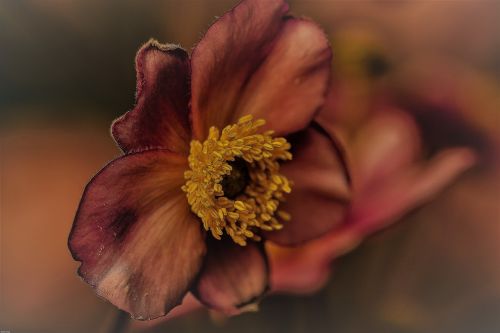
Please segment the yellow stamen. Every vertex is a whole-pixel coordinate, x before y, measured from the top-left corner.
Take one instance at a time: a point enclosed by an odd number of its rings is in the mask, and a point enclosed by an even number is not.
[[[266,123],[263,119],[254,120],[250,114],[239,119],[236,124],[229,125],[220,131],[216,127],[211,127],[207,139],[202,143],[196,140],[192,141],[188,160],[190,169],[186,171],[184,175],[186,182],[182,189],[185,192],[192,211],[200,218],[205,229],[210,232],[216,239],[220,239],[224,232],[232,238],[237,244],[246,245],[248,238],[257,241],[261,239],[258,233],[259,229],[268,231],[275,230],[280,230],[283,226],[279,220],[286,221],[290,220],[290,215],[278,209],[280,202],[284,201],[284,195],[291,192],[291,182],[283,175],[279,173],[280,161],[291,160],[290,145],[284,137],[273,138],[273,131],[259,133],[258,129]],[[234,163],[237,159],[244,161],[248,170],[248,182],[241,193],[234,198],[225,196],[222,181],[231,174]]]

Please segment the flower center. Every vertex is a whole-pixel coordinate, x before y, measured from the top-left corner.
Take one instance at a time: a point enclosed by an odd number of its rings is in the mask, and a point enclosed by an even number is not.
[[[245,161],[241,158],[237,158],[229,164],[232,168],[229,174],[224,177],[221,182],[222,188],[224,194],[227,198],[232,199],[236,198],[238,195],[242,194],[250,180],[249,175],[249,171]]]
[[[215,127],[210,128],[208,138],[202,143],[196,140],[192,141],[188,160],[190,169],[185,172],[186,183],[182,188],[186,195],[191,209],[201,220],[205,229],[218,239],[225,233],[240,245],[246,245],[248,238],[257,241],[261,239],[259,235],[260,230],[272,231],[283,228],[282,222],[290,219],[289,214],[277,208],[291,190],[291,182],[279,172],[281,161],[291,160],[290,145],[283,137],[273,137],[273,130],[259,133],[258,129],[266,123],[263,119],[253,120],[252,116],[244,116],[235,124],[226,126],[221,132]]]

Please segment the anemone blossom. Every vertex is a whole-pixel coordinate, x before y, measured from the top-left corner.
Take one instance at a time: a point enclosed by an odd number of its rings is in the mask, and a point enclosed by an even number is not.
[[[216,21],[190,55],[178,46],[150,41],[141,48],[136,56],[137,90],[135,107],[112,123],[112,135],[124,154],[104,167],[86,186],[68,242],[73,258],[81,262],[78,274],[102,296],[137,319],[152,319],[166,314],[190,292],[203,304],[227,314],[235,314],[253,308],[269,287],[269,268],[263,241],[284,245],[298,244],[320,236],[337,225],[345,213],[350,191],[347,173],[338,147],[332,137],[312,119],[325,101],[330,73],[331,51],[323,33],[312,21],[289,17],[287,4],[280,0],[245,0]]]

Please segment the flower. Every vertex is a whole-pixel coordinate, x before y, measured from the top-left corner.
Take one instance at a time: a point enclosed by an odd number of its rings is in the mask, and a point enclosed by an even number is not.
[[[462,106],[470,109],[455,112],[477,116],[483,113],[492,114],[497,104],[489,104],[495,95],[496,89],[476,89],[485,86],[477,78],[464,80],[464,71],[455,67],[440,76],[453,79],[454,85],[440,81],[436,82],[436,74],[446,68],[445,63],[422,66],[410,66],[415,70],[392,69],[391,63],[373,33],[358,29],[344,31],[334,39],[338,51],[334,60],[335,78],[325,104],[316,119],[325,129],[343,141],[352,179],[353,191],[348,212],[338,226],[320,237],[295,247],[285,247],[270,243],[265,244],[271,269],[271,293],[309,294],[317,291],[326,284],[332,272],[332,261],[360,245],[368,236],[401,220],[410,212],[426,204],[458,179],[464,172],[478,163],[479,153],[484,147],[462,143],[439,148],[432,156],[426,156],[428,147],[426,131],[417,120],[418,116],[412,109],[423,104],[428,106],[421,111],[443,113],[443,105],[436,105],[435,96],[436,86],[454,87],[453,93],[438,100],[457,101],[461,95]],[[169,314],[165,320],[184,315],[201,308],[201,304],[193,297],[188,297],[184,303]],[[480,120],[470,118],[447,140],[455,140],[465,133],[470,132],[472,125]],[[446,124],[445,129],[455,128],[454,117],[445,114]],[[413,86],[412,98],[395,98]],[[135,328],[144,328],[164,321],[148,323],[135,323]],[[481,117],[481,128],[488,128],[490,117]],[[392,84],[387,88],[383,75],[390,75]],[[450,73],[461,73],[459,80]],[[474,112],[480,104],[481,113]],[[408,99],[412,100],[413,108],[408,105]],[[442,124],[434,120],[433,126]],[[405,74],[401,80],[401,71]],[[493,154],[489,149],[487,155]],[[494,142],[495,138],[486,141]]]
[[[326,284],[332,272],[332,261],[355,248],[370,235],[399,221],[408,213],[427,203],[451,184],[476,163],[481,147],[462,143],[440,148],[431,156],[426,156],[428,136],[417,120],[418,116],[411,110],[408,102],[402,103],[391,94],[399,95],[417,82],[423,81],[411,95],[413,108],[425,103],[429,112],[436,110],[442,113],[443,106],[432,101],[436,76],[445,67],[443,63],[417,67],[418,71],[404,71],[404,78],[395,81],[389,92],[373,79],[372,62],[365,61],[376,56],[380,63],[390,63],[379,45],[373,41],[373,36],[357,31],[349,31],[336,39],[337,55],[334,62],[335,78],[326,102],[316,119],[325,129],[343,141],[352,180],[353,189],[348,211],[337,227],[320,237],[295,247],[285,247],[270,243],[265,244],[271,270],[270,281],[271,293],[309,294],[317,291]],[[462,88],[452,90],[469,92],[461,98],[475,103],[463,103],[462,107],[470,105],[470,110],[461,112],[479,116],[472,111],[485,101],[491,101],[495,91],[485,97],[483,92],[492,89],[472,89],[480,84],[475,80],[454,80],[454,84]],[[199,309],[201,305],[194,297],[188,297],[183,304],[165,318],[167,320]],[[453,137],[448,134],[447,140],[454,140],[470,130],[474,122],[470,118]],[[446,129],[455,127],[452,116],[445,114]],[[450,73],[461,73],[461,79],[466,75],[454,67],[443,77],[453,77]],[[494,105],[481,105],[482,113],[489,108],[490,112],[496,110]],[[443,100],[457,101],[459,94],[455,92]],[[439,86],[454,87],[440,82]],[[421,79],[423,73],[427,73],[425,81]],[[136,328],[144,328],[138,322]],[[157,325],[158,321],[147,325]],[[441,123],[434,121],[433,126]]]
[[[348,212],[336,227],[322,236],[295,247],[285,247],[270,243],[265,244],[271,269],[270,293],[310,294],[317,291],[327,283],[332,271],[331,263],[337,258],[355,248],[370,235],[399,221],[408,213],[427,203],[456,180],[463,172],[476,164],[480,147],[458,144],[439,149],[431,156],[426,156],[426,133],[420,125],[414,112],[410,112],[407,103],[402,103],[392,95],[411,86],[422,73],[413,71],[405,76],[406,80],[396,80],[389,91],[379,82],[374,81],[373,61],[365,61],[376,56],[379,63],[386,63],[385,69],[390,69],[389,62],[378,44],[373,41],[373,36],[357,31],[348,31],[335,40],[338,52],[334,62],[334,72],[336,76],[324,106],[315,119],[327,130],[343,142],[352,180],[353,188]],[[420,67],[429,69],[428,78],[421,86],[430,87],[427,91],[420,87],[412,100],[418,100],[420,104],[428,104],[429,96],[421,96],[424,91],[434,92],[432,83],[436,77],[436,68],[444,69],[443,64]],[[183,304],[165,318],[167,320],[199,309],[202,305],[190,296]],[[484,98],[473,87],[479,84],[474,80],[461,89],[469,93],[466,100],[475,100],[474,107],[481,101],[490,101],[495,92]],[[446,117],[446,128],[453,127],[453,117]],[[457,95],[453,94],[445,100],[457,101]],[[466,129],[460,126],[460,133],[467,133]],[[443,109],[435,106],[428,110]],[[468,121],[467,127],[471,127],[472,121]],[[493,111],[495,106],[488,106]],[[139,323],[136,327],[144,327]]]
[[[298,244],[320,236],[335,227],[343,217],[350,194],[348,178],[339,148],[332,138],[313,118],[325,100],[330,74],[331,51],[322,31],[312,21],[289,17],[287,4],[280,0],[245,0],[215,22],[192,52],[191,58],[181,47],[150,41],[139,50],[136,58],[137,80],[136,107],[112,123],[112,135],[125,154],[104,167],[87,185],[78,209],[69,239],[69,246],[74,259],[81,262],[78,274],[102,296],[137,319],[151,319],[164,315],[180,303],[189,291],[203,304],[229,315],[252,309],[268,289],[269,269],[263,239],[283,245]]]

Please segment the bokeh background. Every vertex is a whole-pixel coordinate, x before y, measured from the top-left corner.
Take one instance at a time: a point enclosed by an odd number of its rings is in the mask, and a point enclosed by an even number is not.
[[[365,1],[289,0],[294,13],[312,18],[321,24],[330,38],[334,52],[334,86],[347,91],[339,105],[346,107],[347,123],[354,122],[383,96],[413,116],[421,128],[423,143],[428,154],[444,146],[470,146],[481,156],[478,165],[465,173],[430,202],[409,212],[396,225],[371,237],[355,250],[332,263],[333,274],[326,287],[310,295],[273,295],[262,302],[260,312],[225,319],[200,311],[168,321],[129,326],[130,332],[412,332],[500,332],[500,175],[497,158],[500,124],[500,2],[483,0]],[[214,19],[235,4],[234,0],[69,1],[65,0],[0,1],[0,329],[14,332],[109,332],[117,315],[116,309],[96,296],[93,291],[76,276],[77,263],[73,262],[66,245],[68,232],[84,185],[99,168],[119,153],[109,135],[109,122],[133,106],[135,85],[134,56],[139,46],[151,37],[191,48]],[[450,112],[441,108],[452,108],[459,116],[449,117]]]

